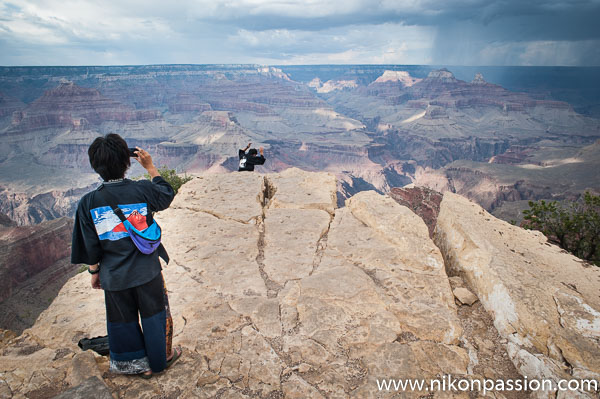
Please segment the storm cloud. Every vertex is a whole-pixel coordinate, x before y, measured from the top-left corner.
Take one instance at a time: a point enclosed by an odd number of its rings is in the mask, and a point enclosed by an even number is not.
[[[338,0],[334,1],[296,0],[189,0],[174,2],[145,1],[3,0],[0,4],[0,65],[93,65],[183,63],[249,63],[272,64],[364,63],[464,65],[600,65],[600,30],[596,26],[600,16],[600,0],[551,1],[415,0]]]

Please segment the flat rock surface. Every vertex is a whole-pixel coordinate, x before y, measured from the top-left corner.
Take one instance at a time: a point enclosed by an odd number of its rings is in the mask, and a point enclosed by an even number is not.
[[[18,337],[8,337],[0,347],[0,393],[20,397],[51,397],[85,384],[88,376],[97,376],[114,397],[123,398],[283,398],[469,397],[465,392],[431,392],[424,389],[401,393],[379,388],[381,380],[415,378],[427,380],[447,375],[478,378],[486,373],[498,377],[514,377],[515,371],[491,357],[509,358],[491,334],[472,336],[475,329],[459,317],[441,253],[430,238],[427,227],[419,217],[390,198],[373,192],[363,192],[349,199],[343,208],[335,209],[335,180],[329,175],[304,172],[296,169],[279,174],[238,173],[196,176],[183,186],[170,208],[157,215],[172,262],[163,269],[174,322],[174,344],[183,346],[183,357],[168,371],[147,379],[108,373],[108,359],[77,348],[79,338],[106,334],[103,292],[89,288],[89,275],[82,272],[68,281],[50,307],[40,315],[35,325]],[[586,307],[571,296],[557,296],[565,325],[576,327]],[[471,331],[465,340],[464,325]],[[478,350],[483,363],[477,366]]]
[[[110,374],[106,358],[96,356],[97,374],[117,397],[278,397],[377,397],[377,378],[427,377],[446,372],[467,374],[468,353],[458,345],[461,329],[440,253],[429,238],[425,224],[416,215],[389,198],[372,192],[355,196],[344,209],[335,209],[336,182],[333,175],[309,173],[294,169],[275,175],[244,173],[197,176],[183,187],[170,208],[157,216],[172,261],[164,270],[175,327],[175,343],[183,346],[183,357],[169,371],[149,380]],[[52,389],[52,395],[82,384],[82,364],[89,368],[91,352],[82,358],[76,344],[80,337],[105,334],[103,292],[90,289],[87,272],[70,279],[52,305],[42,314],[35,325],[3,349],[1,371],[9,389],[18,396]],[[37,372],[22,365],[33,360],[39,364]]]
[[[315,209],[320,209],[332,214],[336,206],[336,180],[333,174],[325,173],[307,173],[295,168],[289,168],[279,174],[271,175],[269,180],[272,184],[273,192],[274,190],[271,208]]]
[[[112,396],[109,390],[103,382],[98,377],[90,377],[81,384],[71,388],[55,397],[55,399],[86,399],[90,398],[101,399],[112,399]]]
[[[508,340],[507,349],[512,361],[523,375],[534,378],[568,379],[572,376],[597,378],[600,371],[600,299],[598,288],[600,284],[600,268],[589,265],[548,242],[541,233],[525,230],[494,218],[479,206],[456,194],[445,193],[436,227],[435,239],[444,254],[447,267],[453,273],[460,273],[494,320],[494,324],[501,336]]]

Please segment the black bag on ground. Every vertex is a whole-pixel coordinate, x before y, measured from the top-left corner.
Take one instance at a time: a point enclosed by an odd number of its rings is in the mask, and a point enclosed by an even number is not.
[[[83,338],[78,342],[78,346],[84,351],[90,349],[103,356],[107,356],[109,353],[109,345],[108,336],[97,336],[99,337],[87,338]]]

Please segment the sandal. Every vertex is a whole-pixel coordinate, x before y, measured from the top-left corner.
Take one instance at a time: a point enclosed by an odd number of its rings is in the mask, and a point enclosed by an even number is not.
[[[152,373],[148,374],[144,373],[141,373],[137,375],[140,377],[140,378],[148,380],[151,379],[153,374]]]
[[[174,351],[173,352],[171,359],[167,360],[166,367],[165,369],[167,369],[179,359],[182,354],[182,350],[181,347],[176,347]]]

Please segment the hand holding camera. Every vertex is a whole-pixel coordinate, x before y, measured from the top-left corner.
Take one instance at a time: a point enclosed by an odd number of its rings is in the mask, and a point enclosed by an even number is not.
[[[141,165],[150,175],[151,179],[157,176],[160,176],[160,174],[154,165],[151,156],[148,152],[144,150],[139,147],[129,148],[130,152],[130,156],[137,160]]]

